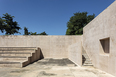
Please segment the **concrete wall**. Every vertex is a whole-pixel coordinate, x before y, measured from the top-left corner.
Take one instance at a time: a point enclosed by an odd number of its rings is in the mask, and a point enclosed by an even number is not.
[[[83,42],[84,49],[86,50],[89,56],[92,60],[93,65],[98,68],[111,74],[116,76],[116,1],[113,2],[115,3],[113,3],[99,15],[92,21],[87,25],[84,27]],[[100,42],[101,38],[102,40],[107,38],[108,38],[109,38],[109,52],[111,53],[104,53],[103,47],[102,46]]]
[[[68,49],[69,45],[72,45],[74,43],[79,42],[77,41],[81,39],[81,36],[0,36],[0,47],[40,47],[42,51],[44,57],[47,58],[68,58]]]
[[[68,55],[69,53],[69,59],[77,65],[81,66],[82,64],[82,44],[81,40],[82,39],[78,40],[78,42],[71,45],[70,44],[68,51],[69,49]]]
[[[82,57],[81,53],[82,49],[81,46],[83,46],[87,53],[89,57],[92,61],[92,64],[96,67],[111,74],[116,76],[116,1],[113,2],[115,3],[113,3],[99,15],[92,21],[87,25],[85,26],[83,30],[84,30],[83,39],[82,43],[81,45],[82,36],[0,36],[0,47],[40,47],[45,58],[68,58],[74,62],[79,65],[81,65]],[[99,40],[103,40],[103,41],[106,39],[110,39],[105,43],[104,44]],[[108,50],[106,52],[110,51],[108,52],[110,53],[105,53],[104,50]],[[108,44],[110,45],[105,45]],[[108,47],[110,48],[107,48]]]

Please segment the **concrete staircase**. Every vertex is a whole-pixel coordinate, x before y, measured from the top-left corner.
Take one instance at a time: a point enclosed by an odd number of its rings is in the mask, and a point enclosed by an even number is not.
[[[40,48],[32,47],[0,47],[0,67],[23,67],[33,62],[38,60],[39,58],[40,60]]]
[[[92,62],[91,61],[86,52],[83,48],[82,50],[82,65],[85,66],[93,66]]]

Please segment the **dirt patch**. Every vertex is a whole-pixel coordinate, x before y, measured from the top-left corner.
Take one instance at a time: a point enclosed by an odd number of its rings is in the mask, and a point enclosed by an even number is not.
[[[71,63],[73,67],[74,66],[76,65],[68,59],[67,58],[61,59],[51,59],[53,58],[49,59],[46,61],[40,61],[36,63],[40,65],[55,66],[68,66],[70,64],[71,66]]]
[[[42,76],[56,76],[56,74],[50,73],[46,73],[45,71],[41,71],[38,75],[37,77]]]
[[[25,69],[23,70],[14,70],[9,73],[23,73],[28,71],[30,71]]]

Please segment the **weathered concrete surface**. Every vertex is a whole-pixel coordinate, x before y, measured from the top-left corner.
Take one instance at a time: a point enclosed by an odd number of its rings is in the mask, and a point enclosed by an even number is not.
[[[72,44],[77,42],[79,40],[83,38],[80,36],[41,36],[43,35],[39,36],[35,35],[36,36],[32,36],[28,35],[30,36],[0,36],[0,47],[40,47],[42,51],[44,57],[47,58],[68,58],[68,49],[69,45],[73,45]]]
[[[0,67],[23,67],[40,59],[41,59],[41,55],[40,57],[41,53],[40,48],[32,47],[0,47]]]
[[[92,67],[80,67],[76,66],[71,62],[67,59],[44,59],[36,62],[35,63],[23,68],[0,68],[0,77],[115,77],[111,75],[97,69]]]
[[[78,40],[78,42],[71,45],[70,45],[68,50],[69,52],[68,51],[69,57],[68,58],[76,64],[80,66],[82,65],[82,44],[81,40]]]
[[[116,76],[116,33],[115,35],[116,31],[116,1],[113,2],[115,3],[113,3],[106,9],[100,14],[92,21],[87,25],[84,28],[83,41],[83,45],[85,49],[87,52],[87,53],[92,60],[93,65],[98,68],[111,74],[115,76]],[[108,38],[110,39],[109,42],[109,49],[110,53],[108,54],[104,53],[103,48],[100,42],[101,39],[106,39],[104,38]]]
[[[82,45],[85,50],[86,50],[89,57],[92,61],[92,64],[96,67],[113,75],[116,76],[116,33],[116,2],[115,0],[113,4],[112,4],[98,16],[86,26],[84,28]],[[82,38],[82,36],[0,36],[0,47],[40,47],[43,53],[43,56],[46,58],[69,58],[73,61],[78,64],[81,65],[80,62],[78,63],[78,59],[80,61],[81,59],[82,58],[77,58],[77,55],[80,56],[80,54],[73,54],[76,53],[80,53],[81,49],[76,49],[76,45],[77,46],[80,46],[80,44],[78,44],[79,40],[81,40]],[[109,52],[108,54],[104,53],[104,50],[102,45],[101,44],[100,40],[106,39],[107,37],[109,40]],[[45,74],[47,73],[45,72],[41,72]],[[93,77],[92,75],[88,77]],[[108,48],[107,47],[104,47],[104,48]],[[79,47],[77,47],[77,48],[81,48]],[[72,51],[71,49],[72,47]]]

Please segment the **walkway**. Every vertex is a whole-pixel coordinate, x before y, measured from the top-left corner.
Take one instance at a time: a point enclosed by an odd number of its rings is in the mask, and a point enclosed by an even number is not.
[[[77,66],[67,59],[43,59],[39,61],[38,61],[23,68],[14,68],[6,67],[8,68],[4,67],[5,68],[0,67],[0,77],[115,77],[102,71],[89,66],[90,67],[86,66],[82,67]]]

